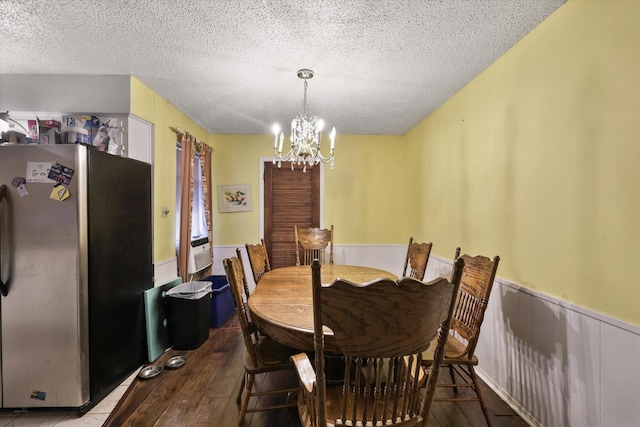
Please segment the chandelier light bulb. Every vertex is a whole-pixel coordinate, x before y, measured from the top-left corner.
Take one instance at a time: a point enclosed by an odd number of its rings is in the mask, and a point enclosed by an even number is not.
[[[274,151],[277,147],[278,134],[280,131],[280,127],[278,124],[274,124],[272,128],[274,135],[274,147],[273,145]]]
[[[333,153],[335,144],[335,142],[336,130],[334,126],[330,134],[330,139],[331,143],[330,147],[331,153]]]

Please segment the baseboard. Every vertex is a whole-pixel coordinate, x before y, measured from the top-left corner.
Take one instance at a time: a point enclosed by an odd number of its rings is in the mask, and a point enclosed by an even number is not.
[[[536,420],[533,416],[505,391],[490,377],[480,369],[476,368],[475,371],[478,377],[482,379],[487,385],[494,392],[515,412],[530,426],[535,427],[545,427]]]

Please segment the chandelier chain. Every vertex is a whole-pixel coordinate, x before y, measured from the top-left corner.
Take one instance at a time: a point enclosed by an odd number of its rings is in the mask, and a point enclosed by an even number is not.
[[[308,86],[307,79],[305,79],[304,82],[304,89],[303,108],[303,112],[306,117],[308,114],[308,109],[307,92]]]

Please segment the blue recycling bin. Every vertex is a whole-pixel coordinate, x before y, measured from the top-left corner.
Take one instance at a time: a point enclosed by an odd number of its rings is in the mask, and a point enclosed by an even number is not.
[[[235,307],[228,282],[226,276],[222,275],[212,275],[201,280],[212,282],[212,294],[209,321],[209,326],[212,328],[218,328],[224,325],[235,313]]]

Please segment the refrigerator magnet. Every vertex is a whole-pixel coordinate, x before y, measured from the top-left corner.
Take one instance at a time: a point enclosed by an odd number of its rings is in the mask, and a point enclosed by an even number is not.
[[[14,177],[12,181],[12,185],[17,188],[20,197],[24,197],[29,194],[28,193],[26,186],[26,179],[22,177]]]
[[[61,201],[65,200],[70,197],[70,193],[67,187],[64,186],[60,184],[56,184],[52,190],[50,196],[50,198],[57,201]]]
[[[48,174],[48,178],[58,182],[65,185],[69,185],[74,173],[74,169],[69,168],[55,162],[52,162],[51,167]]]
[[[51,162],[27,162],[26,178],[26,182],[33,183],[52,183],[56,182],[47,177],[52,164]]]
[[[26,183],[26,179],[22,177],[14,177],[12,181],[12,185],[15,187],[17,187],[22,184],[24,184]]]
[[[34,399],[44,401],[46,400],[46,392],[37,390],[32,390],[31,393],[31,398]]]

